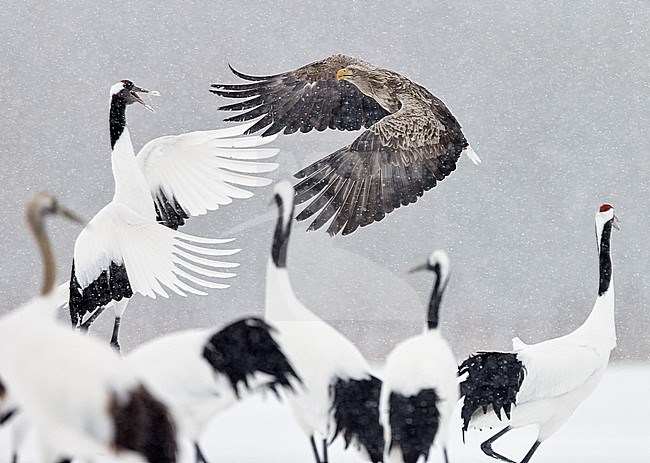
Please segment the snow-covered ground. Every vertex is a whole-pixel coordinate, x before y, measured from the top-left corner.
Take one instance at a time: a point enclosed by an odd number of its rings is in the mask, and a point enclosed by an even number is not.
[[[650,403],[647,399],[647,391],[650,384],[650,365],[633,363],[610,366],[597,390],[582,404],[564,427],[538,449],[533,462],[576,463],[645,463],[650,461]],[[307,463],[313,461],[308,441],[294,421],[288,406],[269,396],[252,398],[218,416],[211,425],[201,442],[207,457],[213,462],[256,463],[260,462]],[[478,444],[492,434],[473,432],[467,433],[467,443],[463,445],[460,431],[452,433],[449,451],[451,463],[472,463],[496,461],[481,454]],[[517,460],[521,459],[535,438],[535,429],[522,429],[511,432],[494,446],[495,450]],[[355,463],[363,461],[353,452],[344,451],[340,439],[331,447],[330,458],[331,463]],[[8,430],[0,432],[0,462],[8,462]],[[188,444],[183,461],[193,462],[191,449]],[[429,461],[442,461],[437,451]],[[459,413],[455,429],[460,430]]]
[[[564,427],[548,441],[539,448],[533,461],[544,462],[565,463],[644,463],[650,461],[650,403],[647,399],[647,391],[650,384],[650,366],[639,364],[618,364],[610,366],[597,390],[582,404]],[[292,418],[290,410],[270,398],[266,399],[254,399],[246,402],[215,419],[202,442],[210,461],[250,463],[265,461],[282,461],[288,463],[305,463],[313,460],[308,442]],[[473,432],[467,434],[466,442],[463,446],[460,430],[460,416],[457,412],[457,433],[452,433],[449,451],[451,463],[495,462],[480,452],[479,444],[492,434]],[[537,435],[533,429],[514,430],[494,445],[495,449],[514,459],[521,460]],[[351,452],[344,452],[339,441],[330,452],[330,460],[334,463],[356,463],[362,461]],[[436,452],[429,461],[443,461]]]

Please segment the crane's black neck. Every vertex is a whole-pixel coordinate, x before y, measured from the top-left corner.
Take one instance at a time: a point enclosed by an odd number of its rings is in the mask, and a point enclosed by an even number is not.
[[[289,211],[287,220],[285,224],[285,209],[287,206],[283,201],[280,195],[275,194],[275,200],[278,207],[278,218],[275,230],[271,253],[274,264],[278,268],[286,268],[286,263],[288,243],[290,235],[293,218],[293,210]]]
[[[114,94],[111,98],[109,116],[110,135],[111,145],[111,149],[114,149],[115,144],[122,134],[126,126],[126,109],[127,103],[125,99],[118,94]]]
[[[610,253],[610,242],[612,227],[614,219],[611,219],[605,223],[601,234],[599,254],[599,296],[601,296],[606,292],[607,292],[611,284],[612,276],[612,265]]]
[[[446,281],[442,281],[440,266],[438,265],[433,269],[435,276],[435,280],[430,299],[427,320],[427,326],[429,330],[437,329],[439,324],[439,311],[442,298],[446,285]]]

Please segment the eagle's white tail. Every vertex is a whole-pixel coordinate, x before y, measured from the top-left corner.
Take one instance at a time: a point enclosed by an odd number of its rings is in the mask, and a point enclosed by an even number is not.
[[[480,164],[481,160],[474,150],[472,148],[469,144],[464,150],[465,152],[468,156],[471,161],[476,165]]]

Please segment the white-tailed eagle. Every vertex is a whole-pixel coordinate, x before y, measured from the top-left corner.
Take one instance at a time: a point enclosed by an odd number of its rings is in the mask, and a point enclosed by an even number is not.
[[[286,134],[328,129],[353,130],[366,129],[355,141],[294,174],[301,180],[295,187],[297,204],[309,202],[296,219],[304,220],[318,213],[308,229],[316,230],[333,218],[327,230],[332,236],[342,231],[343,236],[381,219],[397,208],[416,202],[418,198],[455,170],[457,161],[464,150],[475,164],[481,162],[463,135],[460,125],[441,100],[424,88],[395,72],[377,67],[359,59],[338,54],[285,73],[267,76],[250,76],[230,68],[234,74],[249,82],[242,84],[212,84],[211,92],[224,97],[246,100],[223,106],[219,110],[243,111],[225,121],[247,121],[260,118],[246,133],[252,133],[265,129],[261,136],[268,136],[282,131]]]

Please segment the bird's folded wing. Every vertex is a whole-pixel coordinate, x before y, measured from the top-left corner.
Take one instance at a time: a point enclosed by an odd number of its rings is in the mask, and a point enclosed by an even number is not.
[[[540,344],[538,349],[534,346],[528,346],[516,355],[522,362],[526,371],[526,379],[522,385],[517,398],[517,405],[530,401],[559,396],[575,390],[584,384],[604,367],[601,358],[596,350],[587,346],[549,346]]]
[[[242,187],[258,187],[270,184],[271,180],[257,175],[271,172],[277,168],[278,164],[258,161],[276,156],[278,149],[260,147],[275,138],[250,137],[240,136],[251,124],[231,128],[207,131],[198,131],[175,136],[167,136],[155,139],[146,144],[137,156],[138,163],[147,180],[155,204],[159,222],[175,230],[189,217],[204,214],[209,210],[216,210],[220,206],[231,203],[233,198],[246,199],[254,194]]]
[[[261,117],[245,133],[252,133],[266,128],[262,136],[272,135],[284,130],[285,135],[299,131],[306,133],[314,129],[322,131],[328,128],[340,130],[357,130],[370,126],[389,114],[375,100],[359,91],[353,84],[336,78],[337,71],[351,64],[361,63],[358,59],[342,55],[333,55],[323,60],[317,61],[292,71],[270,76],[250,76],[231,69],[234,74],[251,83],[241,84],[212,84],[211,92],[227,98],[248,99],[230,105],[220,106],[220,110],[244,112],[224,120],[228,121],[248,121]]]
[[[193,286],[211,288],[225,288],[229,285],[213,282],[212,278],[230,278],[235,274],[216,270],[220,268],[233,268],[239,264],[215,260],[221,256],[227,256],[237,253],[239,249],[217,250],[214,245],[226,243],[233,240],[226,240],[202,238],[182,233],[143,218],[129,208],[117,203],[111,203],[101,210],[82,232],[76,241],[74,255],[74,277],[78,283],[78,290],[85,292],[104,274],[104,281],[112,281],[105,274],[112,268],[123,266],[132,292],[155,298],[157,294],[168,298],[167,289],[184,296],[187,292],[197,294],[207,294]]]
[[[382,219],[396,208],[416,202],[418,198],[455,170],[458,159],[463,148],[461,144],[445,143],[445,131],[423,126],[429,133],[424,137],[416,126],[409,126],[398,112],[385,118],[363,133],[351,144],[301,170],[295,176],[302,179],[296,186],[296,204],[312,201],[298,216],[296,220],[303,220],[321,211],[308,229],[315,230],[324,225],[330,218],[334,217],[327,231],[332,236],[341,231],[344,236],[359,228]]]

